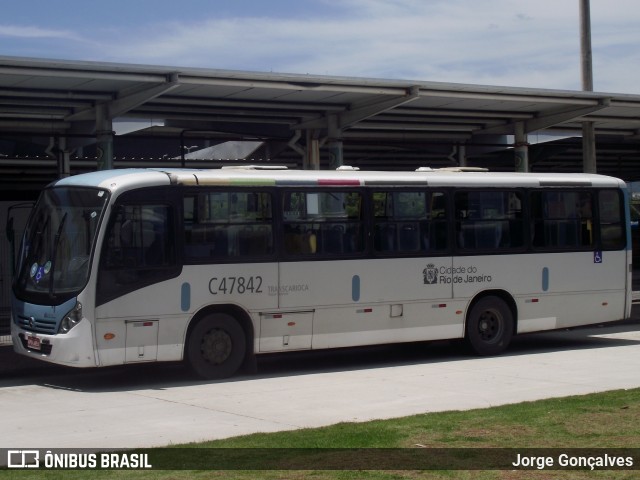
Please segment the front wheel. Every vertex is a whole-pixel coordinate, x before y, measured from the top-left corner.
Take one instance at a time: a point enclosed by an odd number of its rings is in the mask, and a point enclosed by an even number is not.
[[[232,316],[222,313],[217,313],[206,316],[197,323],[191,332],[187,341],[186,350],[186,358],[192,370],[198,375],[207,379],[218,379],[230,377],[239,369],[244,360],[246,348],[246,342],[244,330]]]
[[[468,344],[475,353],[479,355],[495,355],[505,350],[508,346],[513,335],[514,325],[513,315],[511,310],[507,304],[501,298],[494,296],[489,296],[481,299],[472,307],[467,320],[465,337]]]

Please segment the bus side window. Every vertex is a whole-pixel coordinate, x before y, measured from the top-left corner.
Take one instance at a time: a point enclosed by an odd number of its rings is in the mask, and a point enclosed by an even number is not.
[[[599,222],[602,250],[613,250],[625,248],[625,240],[624,217],[622,210],[623,203],[621,197],[620,191],[616,190],[603,190],[598,193],[599,211]]]
[[[98,303],[103,303],[120,295],[174,276],[177,268],[173,226],[173,210],[169,205],[122,205],[118,206],[109,224],[101,257],[97,291]]]
[[[169,206],[120,206],[107,236],[106,251],[104,255],[104,268],[143,268],[170,265],[174,260],[174,247],[169,235],[170,223]]]
[[[258,257],[272,256],[274,249],[271,194],[266,192],[217,190],[209,192],[188,194],[184,198],[184,254],[186,263],[205,263],[215,259],[236,262],[254,260]]]
[[[509,249],[520,249],[524,247],[524,229],[522,209],[522,193],[515,191],[483,190],[456,191],[455,198],[455,210],[457,241],[458,248],[465,250],[503,251]]]
[[[330,191],[285,191],[283,195],[283,210],[284,250],[287,255],[296,256],[302,255],[335,256],[345,256],[361,254],[364,250],[363,194],[358,191]]]
[[[543,191],[532,191],[531,198],[532,213],[531,218],[533,233],[533,246],[538,249],[584,250],[593,247],[595,243],[593,215],[593,195],[590,191],[568,190],[545,190]]]
[[[426,249],[434,252],[447,250],[449,246],[448,235],[448,229],[447,206],[446,202],[447,198],[444,192],[430,192],[430,197],[428,207],[428,218],[429,222],[428,243],[425,244]]]
[[[381,254],[392,255],[414,255],[419,253],[442,252],[448,248],[448,228],[446,214],[446,195],[442,192],[420,190],[410,191],[377,191],[372,193],[374,213],[373,238],[375,251]]]

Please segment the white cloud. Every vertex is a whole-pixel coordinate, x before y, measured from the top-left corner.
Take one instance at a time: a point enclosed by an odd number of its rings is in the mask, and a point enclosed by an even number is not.
[[[83,41],[85,58],[108,61],[193,66],[211,68],[408,79],[563,89],[580,89],[579,25],[578,2],[550,0],[429,0],[322,0],[322,13],[305,18],[280,15],[276,12],[267,16],[251,15],[250,11],[232,17],[220,18],[204,16],[192,22],[168,21],[161,24],[141,25],[137,28],[85,29],[82,34],[92,42]],[[637,47],[640,43],[640,12],[636,0],[590,0],[593,31],[594,77],[596,90],[640,93],[640,87],[635,80],[640,74]],[[48,35],[71,39],[70,32],[32,28],[31,37]]]
[[[35,26],[2,25],[0,23],[0,36],[19,38],[41,39],[52,38],[79,40],[81,38],[72,31],[48,29]]]

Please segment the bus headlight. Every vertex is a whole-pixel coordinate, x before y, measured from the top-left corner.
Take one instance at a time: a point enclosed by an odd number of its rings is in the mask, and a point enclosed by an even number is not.
[[[79,301],[74,308],[64,317],[60,325],[58,333],[64,334],[67,333],[74,327],[82,320],[82,305]]]

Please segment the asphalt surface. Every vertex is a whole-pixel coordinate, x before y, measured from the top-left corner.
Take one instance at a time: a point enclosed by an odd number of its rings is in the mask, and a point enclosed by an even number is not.
[[[193,377],[182,364],[148,364],[99,369],[75,369],[47,364],[15,355],[9,347],[0,347],[0,448],[129,448],[159,446],[222,438],[258,432],[270,432],[403,416],[428,412],[489,407],[503,404],[611,390],[640,387],[640,311],[634,306],[634,317],[628,321],[597,327],[518,336],[506,353],[497,357],[473,357],[457,342],[436,342],[266,356],[259,359],[257,373],[245,374],[227,381],[203,381]]]

